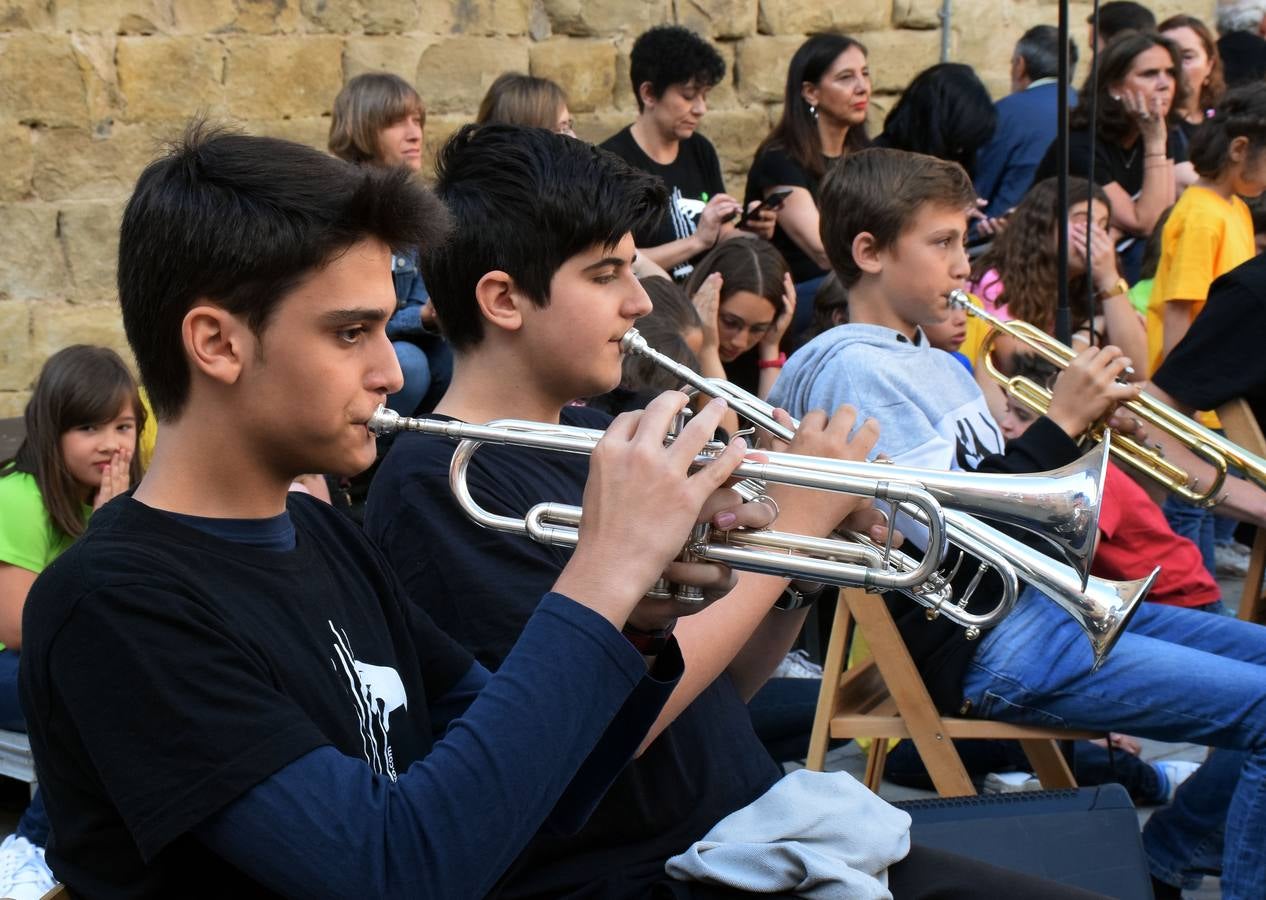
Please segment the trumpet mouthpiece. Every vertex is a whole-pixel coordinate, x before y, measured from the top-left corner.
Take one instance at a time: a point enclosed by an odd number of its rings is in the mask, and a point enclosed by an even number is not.
[[[620,348],[623,353],[634,353],[645,349],[647,345],[645,340],[636,328],[629,328],[620,340]]]
[[[954,289],[948,293],[948,302],[951,309],[961,309],[966,308],[972,304],[966,292],[959,289]]]
[[[396,431],[400,420],[399,413],[380,405],[365,425],[371,433],[381,436]]]

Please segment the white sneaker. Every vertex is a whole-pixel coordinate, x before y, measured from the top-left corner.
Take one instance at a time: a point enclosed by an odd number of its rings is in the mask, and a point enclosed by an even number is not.
[[[1153,767],[1158,771],[1167,784],[1165,803],[1172,802],[1179,786],[1192,776],[1202,763],[1184,760],[1163,760],[1152,763]]]
[[[1249,559],[1249,555],[1242,546],[1233,542],[1229,544],[1220,544],[1215,546],[1215,566],[1217,575],[1221,576],[1242,577],[1247,574]]]
[[[45,860],[44,848],[36,846],[23,837],[13,834],[0,843],[0,896],[8,900],[37,900],[54,887],[57,883]]]
[[[1034,774],[1025,772],[1008,772],[1004,773],[989,773],[984,780],[983,789],[986,794],[1009,793],[1042,790],[1041,782]]]
[[[822,667],[809,659],[806,651],[801,649],[789,652],[779,664],[771,677],[788,678],[821,679],[823,672]]]

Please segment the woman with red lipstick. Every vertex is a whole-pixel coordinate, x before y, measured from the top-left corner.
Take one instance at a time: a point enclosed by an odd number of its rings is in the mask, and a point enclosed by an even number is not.
[[[18,699],[17,679],[22,615],[27,595],[38,574],[82,533],[90,514],[139,479],[141,472],[135,446],[145,415],[134,379],[118,355],[105,348],[79,345],[60,350],[44,364],[25,412],[25,437],[14,458],[0,464],[0,643],[0,728],[26,732],[26,723]],[[43,858],[49,827],[41,796],[37,793],[14,833],[0,843],[0,897],[36,899],[56,883]]]
[[[866,47],[850,37],[836,34],[817,34],[804,41],[789,64],[781,119],[757,149],[746,187],[745,202],[765,199],[774,194],[791,191],[778,210],[772,242],[785,259],[796,287],[799,314],[789,329],[791,341],[812,319],[812,296],[830,268],[819,235],[818,186],[827,169],[844,154],[867,147],[870,142],[865,126],[871,88]]]
[[[386,167],[403,166],[416,173],[421,170],[426,108],[417,91],[402,78],[388,73],[368,73],[351,78],[335,99],[328,143],[331,154],[355,164]],[[405,379],[402,389],[388,398],[388,406],[406,416],[417,411],[428,394],[437,400],[452,374],[452,354],[438,332],[433,306],[419,271],[416,249],[401,248],[392,253],[391,265],[398,306],[387,327]]]
[[[792,320],[797,306],[795,292],[786,262],[772,244],[759,238],[737,238],[720,245],[699,262],[686,286],[687,292],[694,300],[703,324],[703,346],[698,354],[701,373],[707,377],[724,378],[762,398],[768,396],[786,358],[780,349],[780,342]]]

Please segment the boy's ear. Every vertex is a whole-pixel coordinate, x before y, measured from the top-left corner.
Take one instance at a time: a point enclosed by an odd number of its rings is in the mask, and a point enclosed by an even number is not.
[[[256,354],[258,340],[246,324],[222,307],[206,301],[195,303],[182,320],[182,343],[192,372],[199,372],[226,385],[235,383],[241,375],[244,361]]]
[[[855,263],[862,272],[868,274],[879,274],[882,270],[883,264],[877,242],[872,233],[863,231],[856,235],[852,243],[851,249]]]
[[[486,323],[503,331],[518,331],[523,324],[522,304],[528,302],[518,291],[513,277],[504,271],[494,270],[483,275],[475,287],[476,302]]]

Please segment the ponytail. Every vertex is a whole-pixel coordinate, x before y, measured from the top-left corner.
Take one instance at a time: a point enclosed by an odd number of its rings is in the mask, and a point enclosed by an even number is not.
[[[1215,109],[1213,116],[1200,125],[1192,139],[1189,151],[1189,158],[1198,174],[1206,178],[1215,178],[1223,172],[1229,163],[1230,145],[1236,137],[1248,138],[1250,155],[1266,148],[1266,83],[1255,83],[1234,88],[1227,93]]]

